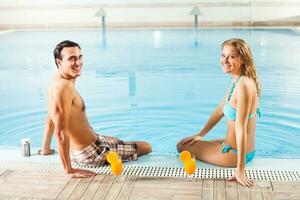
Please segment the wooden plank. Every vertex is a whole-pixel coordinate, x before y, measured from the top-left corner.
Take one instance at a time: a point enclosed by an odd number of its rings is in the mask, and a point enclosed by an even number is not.
[[[67,184],[65,186],[58,195],[56,199],[67,199],[71,194],[79,183],[80,183],[81,179],[79,178],[71,178]]]
[[[240,184],[236,182],[238,181],[233,181],[225,180],[225,184],[226,190],[237,190],[237,184]]]
[[[111,187],[114,181],[115,177],[112,175],[106,175],[103,181],[97,190],[95,194],[92,199],[96,200],[105,199],[107,194]]]
[[[300,182],[292,181],[272,181],[273,190],[276,192],[291,192],[300,191]]]
[[[238,183],[237,184],[237,191],[239,200],[249,200],[251,199],[249,187],[245,187]]]
[[[225,190],[214,190],[214,194],[213,197],[214,195],[214,200],[225,200]]]
[[[43,172],[27,171],[15,171],[15,176],[19,176],[24,178],[25,177],[29,178],[38,176],[42,178],[53,178],[64,179],[69,177],[66,174],[57,172]]]
[[[6,170],[2,172],[0,178],[0,184],[6,181],[14,172],[13,170]]]
[[[0,170],[0,199],[56,199],[64,199],[76,197],[83,199],[130,199],[206,199],[224,199],[223,191],[225,190],[226,199],[234,199],[245,200],[262,199],[266,200],[273,199],[300,199],[300,182],[287,181],[283,182],[257,181],[255,186],[250,188],[244,187],[234,182],[229,183],[227,181],[207,179],[193,179],[193,181],[183,178],[172,178],[168,177],[164,178],[152,177],[135,177],[125,176],[121,179],[117,179],[113,176],[99,175],[90,180],[74,179],[67,178],[60,173],[40,172],[27,172],[8,170]]]
[[[117,199],[119,194],[121,191],[127,177],[128,176],[123,175],[121,176],[116,177],[113,183],[113,184],[107,194],[106,197],[107,200],[113,200]]]
[[[7,196],[11,196],[13,195],[18,197],[43,198],[50,198],[54,199],[60,191],[63,186],[57,185],[59,186],[53,187],[45,186],[44,184],[40,184],[40,186],[36,185],[38,184],[32,185],[25,185],[7,184],[2,184],[1,186],[0,193],[3,195]]]
[[[54,199],[44,198],[39,198],[25,197],[17,197],[11,196],[3,199],[12,200],[52,200]],[[3,200],[1,197],[0,195],[1,200]]]
[[[213,200],[214,198],[214,193],[213,188],[202,188],[202,190],[201,199],[206,200]]]
[[[201,188],[209,189],[213,189],[214,185],[214,180],[212,179],[203,179],[203,183],[202,181],[203,187]]]
[[[101,175],[96,175],[88,186],[88,187],[84,193],[81,198],[81,200],[85,200],[92,199],[96,192],[98,188],[99,188],[103,181],[106,175],[100,174]]]
[[[201,196],[193,195],[174,195],[176,196],[172,197],[172,200],[201,200],[202,199]]]
[[[299,191],[289,192],[276,192],[275,190],[274,195],[275,198],[273,199],[284,200],[299,200],[300,198],[300,193]]]
[[[127,200],[129,199],[136,182],[138,178],[137,176],[127,176],[127,178],[122,189],[120,193],[119,192],[118,200]]]
[[[226,199],[238,199],[237,183],[236,181],[230,181],[226,180],[225,183],[226,186],[224,187],[226,187],[225,190]]]
[[[0,199],[3,200],[10,200],[10,197],[8,196],[4,196],[0,194]]]
[[[226,190],[226,199],[238,199],[238,195],[237,190]]]
[[[200,199],[202,193],[201,189],[202,187],[202,181],[190,181],[187,179],[178,178],[162,177],[139,177],[135,184],[131,194],[130,199],[143,199],[146,197],[149,199],[177,199],[183,196],[190,197],[188,198],[194,199],[196,198]]]
[[[208,200],[213,199],[214,192],[213,189],[214,186],[213,179],[203,179],[202,186],[202,194],[201,196],[203,200],[207,200],[206,199]]]
[[[223,179],[215,179],[214,182],[214,200],[225,200],[225,180]]]
[[[215,190],[225,190],[225,180],[223,179],[215,179],[213,182],[214,186],[213,186]]]
[[[59,173],[39,172],[29,172],[15,171],[11,177],[9,179],[9,183],[24,184],[32,184],[37,183],[37,179],[41,180],[44,184],[45,181],[46,185],[56,185],[61,183],[65,184],[68,182],[69,178]]]
[[[260,180],[262,181],[257,181],[255,184],[262,190],[260,191],[272,192],[273,190],[272,185],[270,181],[264,181]]]
[[[271,200],[275,198],[274,191],[273,193],[272,185],[270,181],[261,180],[256,182],[257,185],[260,189],[264,200]]]
[[[7,178],[1,185],[0,190],[0,194],[4,195],[5,196],[9,196],[27,198],[50,198],[54,199],[61,190],[61,188],[65,185],[67,181],[65,179],[61,179],[61,181],[55,181],[55,183],[47,180],[51,179],[52,178],[46,179],[41,178],[37,175],[33,177],[31,173],[31,177],[30,179],[26,178],[23,176],[27,177],[30,172],[12,172]],[[53,179],[55,179],[55,177],[51,173]],[[59,176],[61,175],[56,175]]]
[[[0,178],[2,174],[6,171],[8,170],[6,169],[1,169],[0,167]]]
[[[251,199],[259,200],[263,200],[263,196],[260,188],[257,184],[256,182],[254,185],[255,186],[249,187],[249,190]]]
[[[199,183],[197,184],[202,186],[201,187],[202,189],[203,184],[203,180],[205,179],[203,179],[198,178],[194,180]]]
[[[198,181],[194,179],[191,182],[189,179],[183,178],[163,177],[139,177],[136,182],[135,187],[135,188],[139,187],[143,187],[143,188],[147,187],[152,188],[157,188],[159,189],[164,188],[168,189],[169,188],[178,189],[178,190],[183,188],[190,189],[190,190],[195,189],[199,190],[199,188],[202,188],[202,181]],[[213,184],[212,180],[211,183]]]
[[[82,178],[78,185],[76,187],[70,195],[68,199],[71,200],[76,200],[80,199],[93,179],[95,177],[89,177],[87,178]]]
[[[262,191],[263,199],[266,200],[274,200],[275,198],[275,193],[274,192],[270,192]]]
[[[139,199],[175,199],[183,196],[185,197],[201,199],[201,189],[199,190],[186,190],[185,188],[178,190],[179,189],[169,188],[170,189],[165,188],[161,188],[161,189],[145,187],[146,188],[141,187],[137,188],[135,186],[130,197],[130,199],[134,200]]]
[[[36,198],[26,197],[9,197],[9,200],[39,200],[37,199],[42,200],[40,198]],[[45,199],[43,198],[43,200],[47,200]]]
[[[250,192],[249,191],[245,191],[241,190],[243,191],[238,191],[238,199],[241,200],[250,200],[251,199]]]
[[[291,200],[295,199],[299,200],[300,198],[300,182],[292,181],[272,181],[271,183],[273,187],[275,199],[280,199],[284,200],[287,199],[291,199]]]

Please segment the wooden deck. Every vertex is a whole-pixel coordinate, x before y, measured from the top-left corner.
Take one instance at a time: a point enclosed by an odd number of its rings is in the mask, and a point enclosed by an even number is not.
[[[234,182],[224,180],[198,179],[189,180],[184,178],[154,177],[147,177],[125,176],[115,177],[111,175],[98,175],[94,177],[82,179],[78,178],[71,179],[60,173],[54,172],[35,172],[29,171],[23,172],[15,170],[0,169],[0,199],[72,199],[76,200],[81,199],[139,199],[170,199],[174,200],[178,199],[190,200],[188,199],[219,200],[232,200],[236,199],[243,200],[294,199],[300,199],[300,182],[284,182],[262,181],[256,181],[256,186],[249,188],[245,188]]]

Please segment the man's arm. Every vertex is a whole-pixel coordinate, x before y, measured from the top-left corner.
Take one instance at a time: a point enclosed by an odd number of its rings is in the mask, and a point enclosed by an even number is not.
[[[54,133],[57,139],[57,142],[59,154],[62,164],[66,173],[72,177],[85,177],[92,176],[95,174],[86,170],[76,169],[72,168],[70,157],[70,136],[69,125],[72,102],[74,98],[74,89],[72,85],[68,83],[63,83],[59,85],[54,89],[53,97],[52,120],[54,124]]]
[[[45,125],[44,133],[42,147],[38,152],[41,155],[50,155],[54,153],[54,149],[51,149],[51,140],[53,135],[54,129],[54,125],[49,115],[48,115],[46,120]]]

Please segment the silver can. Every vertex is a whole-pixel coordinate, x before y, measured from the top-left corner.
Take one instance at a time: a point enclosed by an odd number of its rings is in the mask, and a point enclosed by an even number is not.
[[[23,139],[21,140],[22,144],[22,155],[25,157],[29,157],[31,155],[30,152],[30,142],[28,138]]]

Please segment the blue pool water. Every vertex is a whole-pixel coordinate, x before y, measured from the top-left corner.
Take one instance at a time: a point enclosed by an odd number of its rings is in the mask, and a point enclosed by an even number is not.
[[[20,138],[29,137],[33,146],[41,146],[44,122],[46,114],[46,91],[48,82],[57,71],[52,56],[52,51],[56,44],[62,40],[67,39],[74,40],[81,44],[84,60],[84,67],[82,76],[77,80],[77,87],[87,106],[87,113],[91,124],[97,132],[118,137],[125,140],[146,140],[151,143],[155,154],[168,155],[176,153],[175,145],[178,140],[188,135],[193,134],[200,130],[223,95],[230,82],[228,75],[223,74],[219,64],[220,48],[222,41],[234,37],[244,38],[252,48],[262,85],[262,95],[260,103],[264,116],[258,120],[256,138],[257,156],[275,157],[300,157],[300,108],[299,104],[300,96],[300,35],[292,30],[232,30],[228,29],[202,30],[197,33],[190,29],[171,30],[163,29],[147,30],[109,30],[104,38],[100,30],[59,30],[37,31],[19,31],[0,34],[0,146],[20,146]],[[206,138],[210,139],[224,137],[226,127],[224,119]]]

